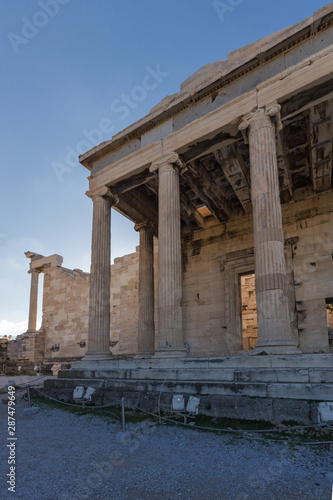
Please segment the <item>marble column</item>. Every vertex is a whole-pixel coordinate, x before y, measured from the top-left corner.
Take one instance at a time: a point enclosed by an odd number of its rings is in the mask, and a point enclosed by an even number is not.
[[[112,358],[110,350],[110,296],[111,274],[111,253],[110,249],[111,237],[111,205],[117,203],[116,197],[112,195],[109,189],[105,187],[100,192],[91,194],[87,193],[93,200],[93,217],[92,240],[91,266],[90,285],[89,312],[88,341],[88,350],[84,358],[86,360],[106,360]]]
[[[30,299],[29,311],[28,326],[28,331],[36,331],[37,319],[38,292],[38,288],[39,270],[33,268],[29,273],[31,274],[31,278]]]
[[[159,186],[158,191],[158,279],[158,347],[155,356],[183,356],[187,353],[184,347],[182,324],[182,278],[181,255],[181,233],[179,176],[182,162],[177,154],[173,153],[165,156],[151,166],[151,171],[158,171]]]
[[[138,331],[138,350],[137,357],[148,357],[154,354],[155,347],[154,326],[154,259],[153,236],[153,229],[148,222],[144,222],[135,225],[135,230],[140,232],[139,264],[139,308]]]
[[[289,314],[286,269],[284,253],[284,237],[282,229],[282,217],[279,193],[279,185],[276,146],[276,129],[282,128],[279,105],[275,104],[263,109],[259,109],[253,113],[246,115],[240,125],[240,129],[248,140],[250,151],[251,193],[253,212],[255,263],[255,282],[257,305],[258,327],[258,341],[255,347],[255,351],[265,351],[269,353],[295,353],[297,345],[291,331]]]

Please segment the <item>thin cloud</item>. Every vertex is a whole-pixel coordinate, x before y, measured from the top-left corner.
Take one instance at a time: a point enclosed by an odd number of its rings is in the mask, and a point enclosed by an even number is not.
[[[7,338],[10,334],[13,338],[25,332],[26,332],[28,325],[28,320],[21,322],[16,323],[5,320],[1,320],[0,323],[0,337],[7,336]]]

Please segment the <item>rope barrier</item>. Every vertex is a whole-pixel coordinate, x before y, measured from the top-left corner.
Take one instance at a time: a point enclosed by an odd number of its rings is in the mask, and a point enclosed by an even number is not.
[[[138,407],[133,407],[142,412],[157,418],[171,422],[175,424],[180,425],[191,428],[202,430],[208,430],[218,432],[235,433],[239,433],[244,435],[244,437],[249,437],[252,439],[263,440],[264,438],[257,436],[246,436],[246,434],[258,433],[265,432],[263,433],[274,432],[283,432],[288,431],[292,429],[307,428],[311,427],[325,427],[321,424],[317,424],[306,426],[296,426],[292,428],[281,429],[263,430],[239,430],[223,429],[215,428],[193,425],[182,422],[177,421],[164,417],[155,414],[142,409]],[[290,444],[298,444],[302,445],[307,444],[311,445],[326,444],[333,444],[333,441],[304,442],[302,441],[294,441],[282,439],[274,439],[274,441],[281,442],[286,442]]]
[[[137,410],[158,419],[170,422],[177,425],[181,425],[193,429],[208,431],[220,432],[243,435],[243,437],[249,437],[253,439],[258,439],[263,440],[263,438],[258,436],[252,436],[252,434],[270,434],[274,433],[287,432],[295,430],[311,428],[326,428],[333,431],[333,427],[325,423],[321,423],[309,425],[296,426],[278,429],[257,429],[251,430],[235,429],[208,427],[185,423],[161,416],[138,407],[134,406],[132,409]],[[87,409],[91,410],[111,407],[116,405],[114,403],[110,404],[95,406],[85,406],[64,402],[45,394],[35,387],[29,387],[35,390],[45,398],[67,406],[76,407],[82,409]],[[310,445],[333,444],[333,441],[316,441],[312,442],[294,441],[283,439],[274,439],[275,441],[282,442],[287,442],[291,444],[299,444],[303,445],[306,444]],[[119,420],[121,420],[119,416],[111,412],[109,413]],[[122,404],[120,400],[118,404]]]
[[[34,380],[27,382],[22,383],[17,386],[18,390],[19,389],[25,388],[28,384],[29,386],[32,382],[36,382],[40,380],[41,381],[48,377],[48,375],[43,375],[45,376],[41,376],[36,380]]]
[[[85,406],[69,403],[67,403],[52,397],[43,393],[35,387],[30,387],[30,389],[33,389],[47,399],[49,399],[58,403],[68,406],[76,407],[82,409],[87,409],[91,410],[105,408],[113,406],[115,406],[114,403],[105,405],[97,406]],[[110,412],[110,414],[114,416],[119,420],[121,420],[119,416],[115,414]]]
[[[331,427],[326,424],[316,424],[290,427],[278,429],[264,429],[260,430],[256,429],[254,430],[234,429],[220,428],[200,426],[185,424],[181,422],[166,418],[167,417],[161,417],[162,419],[170,421],[178,424],[179,423],[182,425],[188,425],[192,428],[194,427],[203,430],[209,430],[221,432],[247,433],[263,433],[282,432],[286,432],[292,430],[309,428],[320,427],[318,428],[325,427]],[[134,408],[155,417],[159,418],[160,416],[137,407]]]
[[[48,375],[45,375],[38,377],[38,379],[32,380],[31,381],[18,384],[17,387],[15,384],[15,389],[18,391],[24,390],[25,388],[33,382],[41,381],[48,377]],[[7,392],[4,390],[5,388],[4,386],[2,389],[1,387],[0,393],[4,394]]]

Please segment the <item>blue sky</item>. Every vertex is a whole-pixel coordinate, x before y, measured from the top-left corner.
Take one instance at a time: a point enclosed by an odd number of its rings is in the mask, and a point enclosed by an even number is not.
[[[46,255],[59,254],[64,257],[64,266],[89,271],[90,259],[92,203],[84,194],[88,187],[88,171],[75,160],[78,153],[110,137],[143,116],[166,95],[177,92],[181,83],[204,64],[227,58],[227,53],[306,18],[326,4],[323,0],[225,0],[170,0],[162,2],[158,0],[17,0],[9,2],[2,0],[0,4],[1,108],[1,186],[0,263],[0,334],[21,333],[25,330],[29,304],[30,277],[27,273],[29,263],[24,254],[28,249]],[[131,223],[112,211],[112,258],[134,251],[139,239]],[[158,84],[124,113],[116,112],[117,104],[137,86],[141,85],[148,72],[158,68],[163,74]]]

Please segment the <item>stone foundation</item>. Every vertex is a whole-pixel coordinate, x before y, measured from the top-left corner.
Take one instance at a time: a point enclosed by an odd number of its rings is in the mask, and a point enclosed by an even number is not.
[[[262,419],[277,423],[287,420],[295,420],[304,424],[316,422],[317,401],[331,401],[333,390],[333,354],[322,355],[252,356],[247,355],[223,358],[172,358],[156,358],[148,360],[115,360],[108,362],[86,362],[74,363],[72,370],[59,372],[58,379],[49,380],[45,382],[44,392],[67,402],[72,400],[74,388],[79,385],[95,387],[96,391],[93,401],[96,405],[109,404],[118,405],[121,397],[125,397],[128,407],[138,406],[144,410],[157,411],[158,399],[161,394],[161,410],[170,412],[172,396],[176,394],[183,394],[186,400],[190,395],[200,397],[199,413],[212,416],[250,419],[255,420]]]

